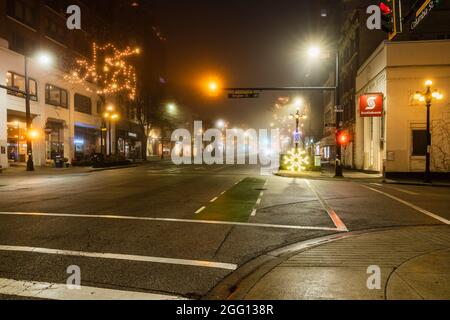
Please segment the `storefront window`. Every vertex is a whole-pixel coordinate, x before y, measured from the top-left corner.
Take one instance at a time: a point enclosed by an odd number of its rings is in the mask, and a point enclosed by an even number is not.
[[[97,151],[97,147],[99,146],[100,138],[100,131],[95,129],[80,127],[75,127],[75,137],[74,141],[75,153],[75,160],[80,161],[85,160],[89,160]]]
[[[54,160],[58,155],[63,156],[64,154],[64,129],[62,124],[57,122],[48,122],[45,130],[46,134],[46,156],[47,160]]]
[[[7,123],[7,146],[8,160],[15,163],[18,162],[25,162],[26,160],[27,149],[26,134],[26,123],[21,120],[14,120]]]

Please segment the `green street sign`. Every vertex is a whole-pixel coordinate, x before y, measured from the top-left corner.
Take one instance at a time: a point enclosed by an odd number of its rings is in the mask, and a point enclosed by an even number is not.
[[[415,30],[418,26],[430,13],[430,12],[442,2],[442,0],[424,0],[424,1],[420,7],[419,6],[414,18],[410,25],[410,30]]]

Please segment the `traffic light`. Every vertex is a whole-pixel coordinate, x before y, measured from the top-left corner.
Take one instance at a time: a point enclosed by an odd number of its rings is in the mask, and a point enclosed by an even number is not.
[[[389,34],[388,39],[392,40],[397,34],[402,32],[402,21],[401,4],[401,0],[381,0],[379,5],[381,12],[382,26],[382,30]]]
[[[394,27],[393,4],[393,0],[381,0],[379,6],[381,11],[382,17],[382,30],[387,33],[390,34],[394,31]]]
[[[345,131],[340,131],[342,132],[338,132],[337,137],[337,141],[339,145],[345,145],[349,143],[350,142],[350,138],[348,133]]]

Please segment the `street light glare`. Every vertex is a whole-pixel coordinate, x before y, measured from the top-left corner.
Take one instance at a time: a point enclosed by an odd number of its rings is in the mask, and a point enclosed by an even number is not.
[[[225,121],[223,120],[218,120],[216,124],[219,129],[221,129],[225,127]]]
[[[427,80],[425,83],[426,86],[431,86],[433,83],[433,81],[431,80]]]
[[[320,48],[316,46],[315,46],[308,48],[308,54],[311,58],[315,58],[319,57],[319,56],[321,52]]]
[[[51,65],[53,60],[51,55],[45,52],[40,52],[37,56],[37,60],[41,66],[47,66]]]

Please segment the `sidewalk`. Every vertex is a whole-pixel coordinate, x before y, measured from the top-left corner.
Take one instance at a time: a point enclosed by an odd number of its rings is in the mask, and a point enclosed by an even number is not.
[[[34,176],[39,175],[50,175],[71,174],[75,174],[86,173],[127,168],[135,167],[141,165],[146,165],[159,162],[167,162],[167,159],[163,160],[159,157],[153,157],[149,159],[148,158],[147,162],[139,161],[128,165],[111,167],[101,168],[94,168],[90,166],[86,167],[76,167],[72,166],[67,168],[59,168],[40,166],[35,166],[35,171],[31,172],[27,172],[25,166],[16,166],[8,168],[3,168],[1,174],[0,172],[0,177],[5,176],[26,176],[30,175]]]
[[[318,179],[322,178],[326,179],[333,178],[335,174],[334,170],[328,169],[327,170],[317,171],[313,171],[293,172],[286,170],[280,170],[277,174],[278,176],[294,178],[301,178]],[[375,179],[382,182],[383,175],[379,173],[369,173],[357,171],[349,170],[344,170],[343,174],[345,179],[349,179],[353,180],[357,179],[362,180],[371,180]]]
[[[426,227],[405,227],[381,231],[341,236],[333,236],[321,240],[321,244],[311,242],[298,244],[266,255],[268,270],[263,264],[253,273],[261,276],[248,275],[240,280],[236,290],[228,299],[262,300],[274,299],[279,300],[341,299],[362,300],[442,299],[450,299],[450,227],[437,225]],[[370,276],[367,272],[369,266],[378,266],[381,271],[381,289],[368,290],[367,281]],[[273,261],[279,262],[274,266]]]

